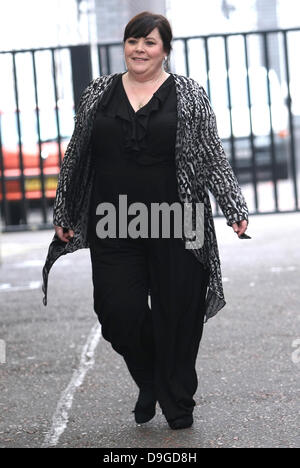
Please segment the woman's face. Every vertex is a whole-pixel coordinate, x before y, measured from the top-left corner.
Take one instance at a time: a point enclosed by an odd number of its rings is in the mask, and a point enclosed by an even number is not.
[[[128,71],[137,74],[145,74],[149,75],[157,73],[162,67],[162,63],[166,55],[167,55],[163,47],[163,43],[158,28],[154,28],[145,38],[143,37],[136,38],[130,37],[125,41],[124,48],[124,55]]]

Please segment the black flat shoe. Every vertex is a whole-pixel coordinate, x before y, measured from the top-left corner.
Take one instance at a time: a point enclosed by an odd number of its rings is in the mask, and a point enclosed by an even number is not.
[[[168,420],[169,427],[172,429],[183,429],[192,426],[193,422],[193,417],[192,415],[188,415],[183,417],[171,420]]]
[[[132,412],[134,413],[136,423],[140,424],[145,423],[151,420],[155,416],[156,408],[156,398],[154,390],[152,388],[148,389],[140,389],[139,396],[135,408]]]

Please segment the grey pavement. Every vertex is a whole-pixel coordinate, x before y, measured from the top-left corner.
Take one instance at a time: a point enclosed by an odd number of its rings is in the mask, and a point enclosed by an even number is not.
[[[156,418],[144,425],[136,425],[132,412],[138,390],[130,377],[121,357],[115,353],[108,342],[94,333],[90,347],[86,349],[90,334],[98,323],[93,311],[91,270],[89,250],[85,249],[65,256],[57,261],[49,276],[48,307],[42,305],[41,270],[53,231],[11,233],[1,234],[0,299],[1,316],[0,339],[6,343],[6,363],[0,363],[0,447],[42,447],[53,429],[57,437],[51,438],[53,447],[200,448],[299,448],[300,330],[300,237],[300,213],[251,216],[248,230],[253,240],[239,240],[222,217],[215,220],[221,258],[227,304],[218,315],[207,322],[200,347],[197,365],[199,383],[196,395],[195,420],[193,427],[185,430],[173,431],[169,429],[158,405]]]

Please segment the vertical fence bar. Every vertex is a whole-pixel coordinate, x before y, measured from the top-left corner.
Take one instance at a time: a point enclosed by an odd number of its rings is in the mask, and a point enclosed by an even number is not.
[[[106,58],[106,69],[107,74],[110,74],[111,73],[111,69],[110,54],[110,50],[109,45],[107,45],[105,46]]]
[[[247,99],[249,112],[250,132],[251,157],[252,165],[252,180],[254,191],[254,196],[255,208],[258,212],[259,206],[258,200],[257,181],[256,158],[256,153],[254,141],[253,125],[252,112],[252,101],[250,84],[249,73],[249,59],[248,54],[247,35],[245,34],[243,35],[244,45],[244,50],[246,70],[247,90]]]
[[[102,48],[100,44],[97,45],[98,62],[99,66],[99,70],[100,76],[105,74],[105,72],[103,64],[102,52]]]
[[[290,84],[290,69],[288,52],[287,33],[286,31],[283,31],[284,47],[284,55],[286,72],[287,90],[287,101],[289,120],[290,144],[291,165],[292,169],[293,186],[294,194],[295,206],[295,210],[299,209],[298,208],[298,198],[297,175],[296,157],[295,142],[295,131],[294,118],[291,107],[292,101],[291,97]]]
[[[235,143],[235,139],[233,133],[232,111],[232,106],[231,93],[230,84],[229,67],[228,46],[228,38],[225,34],[223,37],[224,43],[225,60],[226,68],[226,75],[227,89],[228,105],[230,120],[230,135],[231,151],[232,165],[234,172],[236,169],[236,164]]]
[[[269,113],[270,131],[270,140],[271,144],[270,149],[271,149],[272,169],[272,174],[274,193],[275,204],[276,212],[279,212],[278,203],[277,177],[276,170],[276,152],[275,147],[273,126],[272,109],[270,82],[269,71],[270,73],[269,52],[267,32],[263,32],[262,36],[263,38],[264,57],[266,70],[267,74],[266,78],[267,82],[267,93]]]
[[[23,159],[22,137],[21,130],[20,114],[19,101],[18,84],[17,80],[16,57],[15,58],[16,53],[12,51],[13,69],[14,93],[15,97],[16,111],[16,117],[18,140],[19,163],[20,167],[20,181],[22,197],[22,203],[21,201],[22,211],[22,217],[25,225],[27,223],[27,204],[25,186],[24,168]]]
[[[99,65],[100,75],[110,74],[111,72],[110,50],[110,46],[107,44],[103,45],[99,44],[97,46],[98,57],[98,61]]]
[[[211,93],[210,74],[210,60],[209,55],[208,38],[206,35],[204,38],[205,62],[206,64],[207,80],[207,88],[209,100],[211,100]],[[218,204],[216,200],[215,201],[215,214],[218,215],[219,215],[220,209]]]
[[[1,121],[1,111],[0,114],[0,161],[1,181],[1,186],[2,204],[1,202],[2,208],[2,212],[0,212],[0,217],[3,215],[4,220],[6,225],[7,223],[8,225],[8,208],[7,204],[6,187],[5,173],[4,160],[2,145]]]
[[[205,59],[207,75],[207,92],[209,99],[211,99],[211,95],[210,78],[210,67],[209,52],[208,43],[208,39],[205,35],[204,39],[204,43]]]
[[[184,50],[185,62],[186,74],[189,78],[190,74],[189,60],[188,51],[188,39],[184,38],[183,40],[184,44]]]
[[[89,45],[79,45],[77,46],[72,46],[68,49],[70,50],[71,62],[72,74],[73,90],[75,109],[77,108],[82,93],[84,89],[92,79],[92,69],[90,47]]]
[[[56,69],[55,55],[55,51],[52,47],[51,51],[52,65],[52,72],[54,89],[55,99],[55,116],[56,120],[57,138],[58,148],[59,164],[61,167],[62,159],[61,142],[60,121],[59,115],[58,98],[57,82]]]
[[[36,126],[38,141],[39,160],[40,172],[41,190],[42,194],[41,201],[41,209],[43,221],[45,224],[47,221],[47,202],[45,194],[45,180],[42,153],[41,133],[40,128],[40,114],[37,84],[36,60],[35,59],[35,53],[34,49],[31,53],[32,57],[33,76],[34,82],[35,107],[36,117]]]

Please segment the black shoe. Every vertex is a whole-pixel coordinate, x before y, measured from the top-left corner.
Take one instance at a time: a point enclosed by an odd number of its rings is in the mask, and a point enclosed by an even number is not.
[[[145,423],[151,420],[155,416],[156,406],[156,397],[153,388],[141,389],[139,395],[137,402],[133,411],[135,415],[135,419],[136,423],[140,424]]]
[[[183,429],[192,426],[193,422],[193,417],[192,415],[188,415],[176,419],[170,420],[168,420],[169,427],[172,429]]]

